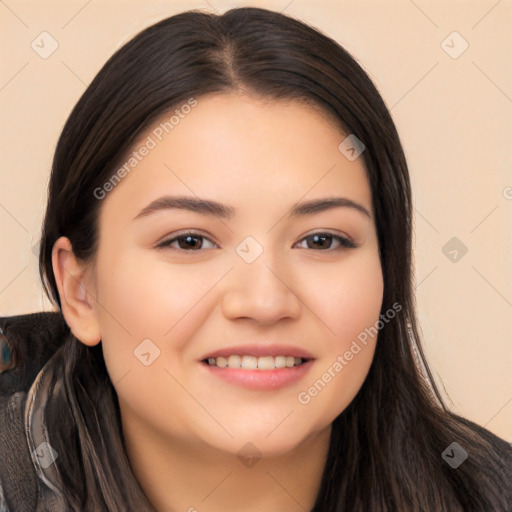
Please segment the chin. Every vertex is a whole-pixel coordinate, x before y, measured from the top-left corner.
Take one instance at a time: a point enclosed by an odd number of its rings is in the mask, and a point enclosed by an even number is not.
[[[286,428],[283,422],[283,425],[270,434],[268,428],[256,429],[253,424],[250,428],[243,428],[239,431],[244,433],[240,435],[233,434],[235,439],[226,439],[217,447],[240,458],[248,457],[265,458],[270,458],[283,456],[291,452],[296,449],[310,437],[311,433],[306,432],[292,431]]]

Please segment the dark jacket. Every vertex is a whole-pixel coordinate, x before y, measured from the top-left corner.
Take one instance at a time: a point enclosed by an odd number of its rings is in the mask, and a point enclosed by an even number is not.
[[[44,464],[49,458],[48,449],[44,447],[46,433],[38,420],[31,393],[41,385],[38,379],[45,364],[62,344],[69,330],[60,313],[38,313],[34,314],[0,318],[0,512],[68,512],[63,499],[51,483],[51,465]],[[505,473],[512,478],[512,448],[510,444],[483,428],[473,424],[491,443],[501,458],[499,463]],[[502,492],[511,494],[510,487]]]
[[[37,462],[38,454],[45,456],[44,447],[39,443],[34,446],[34,437],[27,434],[25,408],[30,389],[32,388],[41,369],[62,343],[68,330],[59,313],[37,313],[34,314],[0,318],[0,512],[67,512],[64,503],[59,497],[58,493],[45,483],[44,473],[48,468],[43,471]]]

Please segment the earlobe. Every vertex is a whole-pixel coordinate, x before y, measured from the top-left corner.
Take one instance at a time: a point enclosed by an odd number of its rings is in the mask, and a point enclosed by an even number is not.
[[[101,340],[101,333],[97,318],[94,299],[88,284],[88,276],[84,264],[77,259],[73,252],[69,239],[61,236],[54,244],[52,252],[52,265],[60,297],[63,316],[75,337],[88,346],[97,345]]]

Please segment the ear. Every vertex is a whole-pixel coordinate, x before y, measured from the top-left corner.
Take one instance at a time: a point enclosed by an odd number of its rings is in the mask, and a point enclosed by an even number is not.
[[[92,293],[92,287],[89,282],[89,277],[83,264],[74,255],[70,241],[65,237],[60,237],[55,243],[52,250],[52,262],[54,274],[60,297],[63,316],[75,337],[86,345],[91,346],[97,345],[101,340],[101,333],[94,306],[95,302]]]

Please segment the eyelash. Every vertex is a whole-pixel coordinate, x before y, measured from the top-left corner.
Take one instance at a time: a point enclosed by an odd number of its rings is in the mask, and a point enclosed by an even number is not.
[[[301,242],[316,235],[321,236],[326,236],[335,240],[341,245],[337,248],[333,249],[309,249],[318,252],[331,252],[359,247],[353,241],[343,236],[327,232],[315,232],[301,239],[299,242]],[[201,252],[201,249],[196,250],[192,249],[189,250],[180,248],[171,248],[170,245],[177,240],[190,236],[211,240],[203,234],[191,231],[187,231],[174,236],[172,238],[164,240],[155,247],[158,249],[162,249],[169,248],[173,250],[185,252]]]

